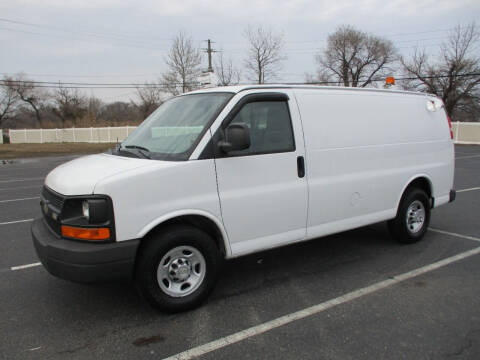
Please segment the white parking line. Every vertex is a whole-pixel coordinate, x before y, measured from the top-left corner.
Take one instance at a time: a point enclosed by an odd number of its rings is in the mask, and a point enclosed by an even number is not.
[[[11,267],[10,269],[13,271],[29,268],[39,266],[42,264],[39,262],[36,263],[33,263],[24,265]]]
[[[19,220],[7,222],[4,222],[0,223],[0,226],[5,225],[7,225],[19,223],[30,222],[34,220],[35,219],[25,219],[23,220]]]
[[[473,187],[475,188],[470,188],[458,190],[455,192],[459,193],[471,191],[480,190],[480,187]]]
[[[1,180],[0,179],[0,183],[20,182],[30,181],[34,181],[43,180],[45,179],[43,177],[37,178],[19,179]]]
[[[249,338],[269,331],[292,322],[318,314],[335,306],[343,304],[364,296],[407,280],[432,271],[469,257],[475,255],[480,254],[480,247],[473,249],[445,259],[377,283],[354,291],[333,299],[275,319],[246,329],[214,341],[190,349],[167,358],[165,360],[183,360],[192,359],[241,341]]]
[[[35,351],[41,349],[41,346],[38,347],[27,349],[29,351]]]
[[[13,202],[29,200],[39,199],[39,197],[30,197],[28,198],[22,198],[14,199],[4,200],[0,200],[0,203],[4,203]]]
[[[480,155],[470,155],[468,156],[464,156],[456,157],[455,160],[463,159],[467,159],[471,158],[480,157]]]
[[[429,231],[431,231],[447,235],[458,237],[466,239],[480,242],[480,238],[460,234],[446,231],[438,229],[433,228],[429,228]]]

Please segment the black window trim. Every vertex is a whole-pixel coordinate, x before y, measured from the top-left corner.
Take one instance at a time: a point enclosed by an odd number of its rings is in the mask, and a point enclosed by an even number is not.
[[[296,150],[295,134],[292,119],[290,108],[288,102],[290,98],[286,93],[280,92],[263,92],[261,93],[254,93],[248,94],[241,98],[234,106],[224,119],[221,124],[207,144],[198,158],[198,160],[203,160],[217,158],[244,157],[249,156],[295,152]],[[289,150],[275,151],[257,152],[245,154],[226,154],[221,151],[215,146],[219,141],[224,140],[224,130],[233,120],[245,105],[256,102],[283,102],[286,104],[293,143],[293,149]]]

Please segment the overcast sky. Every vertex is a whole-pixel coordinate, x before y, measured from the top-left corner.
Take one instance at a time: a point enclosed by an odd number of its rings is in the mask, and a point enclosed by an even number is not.
[[[407,54],[416,46],[424,47],[433,54],[438,53],[439,45],[448,35],[448,30],[458,25],[465,25],[480,18],[480,0],[297,0],[293,1],[271,0],[169,0],[123,0],[0,0],[0,72],[9,75],[22,71],[34,80],[51,81],[104,83],[138,83],[156,80],[165,69],[164,57],[176,33],[181,29],[191,35],[197,45],[202,48],[206,47],[205,39],[213,39],[215,48],[224,50],[225,57],[229,57],[241,68],[246,46],[242,33],[245,27],[261,25],[283,32],[286,40],[285,52],[287,57],[277,81],[302,82],[306,72],[315,72],[314,56],[325,44],[326,37],[339,25],[350,24],[361,30],[391,39],[400,52]],[[126,89],[83,90],[87,95],[93,93],[107,101],[126,100],[134,97],[132,90]],[[204,67],[208,64],[205,53]]]

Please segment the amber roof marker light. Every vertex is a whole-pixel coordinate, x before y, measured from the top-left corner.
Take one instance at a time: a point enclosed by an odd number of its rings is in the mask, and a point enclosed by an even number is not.
[[[390,85],[395,85],[395,78],[393,77],[386,77],[385,85],[389,86]]]

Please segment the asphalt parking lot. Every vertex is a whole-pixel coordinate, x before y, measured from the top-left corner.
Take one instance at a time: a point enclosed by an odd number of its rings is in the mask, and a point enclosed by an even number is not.
[[[480,146],[457,146],[455,184],[458,192],[456,202],[433,210],[430,230],[422,242],[411,245],[399,245],[388,236],[385,224],[378,224],[320,239],[232,260],[226,263],[219,284],[210,299],[200,308],[186,313],[166,315],[152,309],[138,297],[129,283],[79,285],[52,277],[38,263],[29,232],[32,219],[40,216],[38,197],[45,175],[53,168],[70,158],[49,158],[0,166],[0,359],[99,359],[164,358],[177,355],[184,358],[195,355],[202,359],[472,359],[480,359]]]

